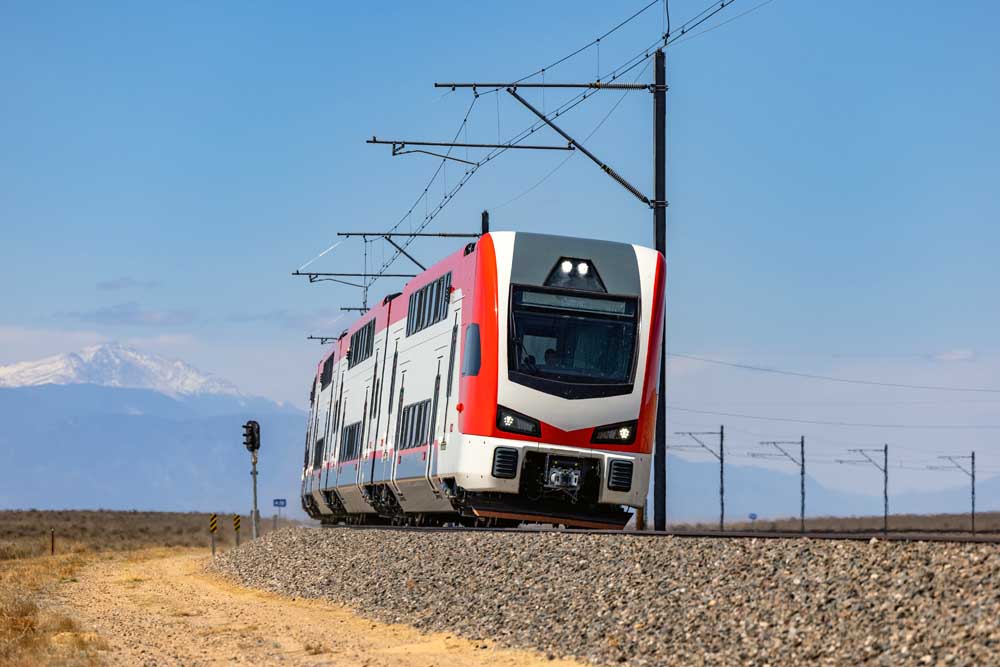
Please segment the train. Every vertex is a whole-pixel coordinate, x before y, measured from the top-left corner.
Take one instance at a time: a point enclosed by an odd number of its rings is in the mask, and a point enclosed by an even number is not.
[[[528,523],[611,529],[624,529],[634,509],[645,505],[652,457],[664,325],[665,259],[651,248],[618,242],[522,232],[491,231],[410,279],[403,291],[386,296],[342,333],[323,355],[312,380],[301,489],[303,511],[325,524],[510,526]]]

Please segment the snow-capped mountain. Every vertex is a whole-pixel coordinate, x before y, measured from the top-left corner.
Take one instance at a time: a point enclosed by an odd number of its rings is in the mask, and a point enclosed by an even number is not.
[[[0,367],[0,387],[21,387],[51,384],[63,385],[76,384],[91,384],[110,387],[149,389],[172,396],[201,395],[205,394],[235,396],[242,395],[236,386],[224,380],[210,376],[181,361],[167,359],[116,343],[110,343],[85,348],[79,352],[57,355],[39,360]]]

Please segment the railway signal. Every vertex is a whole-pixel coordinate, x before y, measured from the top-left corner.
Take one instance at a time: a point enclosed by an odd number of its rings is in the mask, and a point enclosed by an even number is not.
[[[259,536],[259,516],[257,490],[257,472],[258,452],[260,448],[260,427],[258,422],[254,420],[249,420],[243,425],[244,437],[244,445],[251,455],[252,468],[251,472],[252,480],[252,487],[253,503],[251,517],[251,522],[252,538],[255,539]]]
[[[244,445],[248,451],[253,452],[259,449],[260,445],[260,432],[259,423],[253,420],[249,420],[243,425],[244,437]]]

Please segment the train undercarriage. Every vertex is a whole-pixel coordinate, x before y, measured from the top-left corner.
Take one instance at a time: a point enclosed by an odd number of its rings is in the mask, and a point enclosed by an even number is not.
[[[522,473],[518,493],[470,492],[455,483],[455,479],[445,479],[442,490],[452,506],[453,512],[408,512],[402,506],[394,490],[387,484],[367,485],[364,490],[365,501],[376,511],[364,513],[348,513],[335,490],[325,490],[322,494],[333,514],[322,514],[310,494],[303,497],[303,507],[309,515],[327,525],[435,526],[458,525],[472,527],[512,527],[524,524],[550,524],[571,527],[622,530],[632,515],[624,506],[597,503],[601,475],[595,466],[581,465],[577,483],[568,487],[549,484],[545,474],[547,461],[528,456]]]

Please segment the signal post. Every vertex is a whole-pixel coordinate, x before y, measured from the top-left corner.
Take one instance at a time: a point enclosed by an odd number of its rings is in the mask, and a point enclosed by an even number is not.
[[[252,482],[252,497],[251,528],[252,538],[255,539],[259,536],[259,518],[257,484],[257,471],[258,453],[260,446],[260,429],[258,421],[250,420],[243,425],[244,435],[244,445],[251,455],[252,468],[251,472]]]

